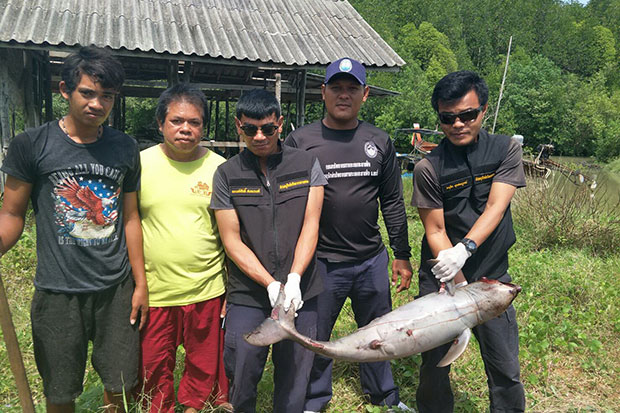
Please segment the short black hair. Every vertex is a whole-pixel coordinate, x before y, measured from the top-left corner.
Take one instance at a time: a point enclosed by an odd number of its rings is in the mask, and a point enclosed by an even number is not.
[[[156,109],[156,119],[160,124],[164,124],[168,111],[169,105],[174,102],[186,102],[191,104],[202,110],[202,121],[204,126],[209,114],[208,102],[206,97],[202,91],[197,87],[188,83],[179,83],[167,89],[160,95]]]
[[[445,76],[437,82],[433,91],[431,102],[433,108],[437,113],[439,101],[446,103],[458,100],[472,90],[476,92],[480,105],[485,105],[488,101],[488,87],[485,81],[476,73],[472,71],[466,71],[464,70],[451,73]]]
[[[280,105],[274,94],[263,89],[253,89],[243,93],[236,105],[236,116],[238,120],[244,115],[249,118],[258,120],[266,118],[272,114],[275,114],[276,118],[279,119],[281,115],[281,110]]]
[[[67,92],[71,94],[77,87],[83,74],[93,77],[103,88],[120,91],[125,78],[125,72],[122,65],[108,50],[94,46],[81,47],[78,52],[72,54],[67,57],[64,62],[61,71],[61,77],[65,84]]]

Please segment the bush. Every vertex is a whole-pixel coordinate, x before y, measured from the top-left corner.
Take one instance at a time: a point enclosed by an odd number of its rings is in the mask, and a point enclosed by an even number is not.
[[[620,156],[620,120],[614,120],[609,123],[602,136],[598,137],[595,143],[596,145],[596,158],[604,162],[608,162],[611,160]]]

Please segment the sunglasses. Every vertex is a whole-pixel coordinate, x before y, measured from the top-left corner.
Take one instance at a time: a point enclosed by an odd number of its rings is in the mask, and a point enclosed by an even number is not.
[[[274,123],[269,123],[260,126],[260,130],[264,136],[271,136],[279,129],[279,125],[273,124]],[[244,133],[248,137],[254,137],[258,133],[259,127],[255,125],[251,124],[245,124],[240,126]]]
[[[471,109],[458,113],[454,114],[441,112],[438,112],[439,119],[442,124],[451,125],[455,124],[457,117],[461,122],[465,123],[469,122],[477,118],[479,114],[483,109],[484,105],[477,108]]]

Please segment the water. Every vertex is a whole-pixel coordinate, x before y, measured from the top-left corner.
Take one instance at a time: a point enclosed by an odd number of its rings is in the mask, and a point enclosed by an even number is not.
[[[618,207],[620,200],[620,175],[606,170],[595,164],[593,158],[588,158],[561,156],[551,156],[550,159],[561,164],[578,171],[595,182],[595,188],[591,190],[595,199],[599,200],[605,205],[609,207]],[[564,191],[569,191],[577,189],[577,185],[572,184],[561,172],[553,171],[554,181],[562,185]]]

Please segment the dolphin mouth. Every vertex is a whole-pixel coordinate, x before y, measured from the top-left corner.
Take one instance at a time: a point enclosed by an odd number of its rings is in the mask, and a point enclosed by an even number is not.
[[[522,291],[522,287],[519,285],[508,282],[505,282],[504,284],[510,287],[515,288],[513,289],[517,292],[515,293],[520,293]]]

